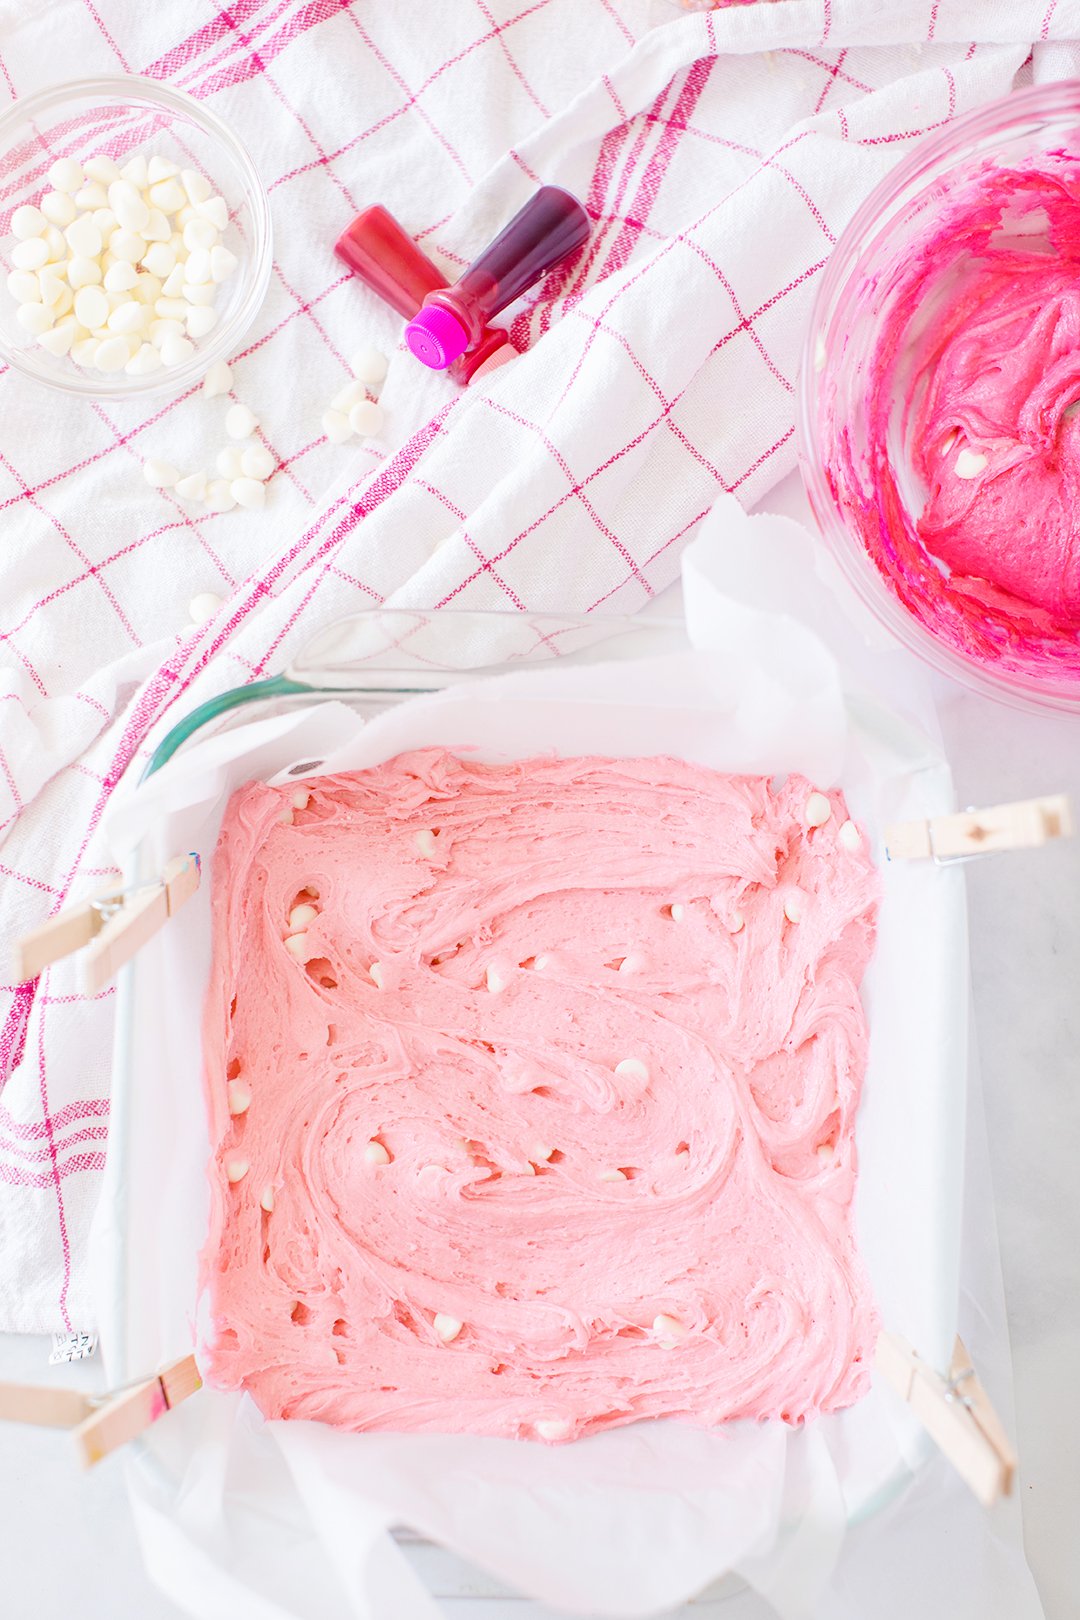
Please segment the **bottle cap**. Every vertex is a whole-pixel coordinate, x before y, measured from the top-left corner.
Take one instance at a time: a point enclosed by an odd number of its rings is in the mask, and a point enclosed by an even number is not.
[[[405,341],[413,355],[431,369],[444,370],[468,349],[468,332],[455,316],[438,305],[430,305],[421,309],[405,328]]]

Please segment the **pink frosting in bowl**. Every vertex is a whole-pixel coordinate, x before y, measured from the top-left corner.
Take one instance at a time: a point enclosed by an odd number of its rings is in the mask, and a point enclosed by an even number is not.
[[[672,1416],[711,1426],[736,1417],[799,1422],[849,1405],[867,1390],[878,1319],[853,1234],[854,1124],[868,1042],[859,985],[873,945],[878,879],[840,793],[818,794],[807,781],[724,776],[677,760],[538,759],[501,767],[467,762],[434,748],[294,789],[248,784],[229,801],[213,870],[214,956],[204,1027],[213,1211],[201,1267],[214,1327],[200,1365],[218,1387],[248,1389],[266,1416],[318,1419],[356,1430],[462,1431],[559,1442],[646,1417]]]
[[[1056,84],[1021,93],[967,116],[919,147],[864,205],[839,243],[819,290],[801,382],[800,445],[804,476],[815,513],[847,576],[881,619],[915,650],[951,675],[994,696],[1080,712],[1080,124],[1080,85]]]

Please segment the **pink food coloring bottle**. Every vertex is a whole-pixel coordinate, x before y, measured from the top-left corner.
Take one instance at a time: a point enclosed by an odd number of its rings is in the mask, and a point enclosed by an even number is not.
[[[430,369],[444,370],[479,345],[491,319],[513,302],[557,264],[579,250],[588,238],[590,226],[587,212],[575,198],[557,186],[544,186],[530,198],[504,229],[453,285],[437,288],[427,293],[421,309],[408,323],[404,335],[411,352]]]

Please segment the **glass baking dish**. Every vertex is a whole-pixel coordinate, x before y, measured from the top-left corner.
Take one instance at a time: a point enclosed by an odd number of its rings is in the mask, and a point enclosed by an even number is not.
[[[141,779],[154,775],[190,738],[223,720],[225,726],[251,717],[251,705],[260,705],[262,714],[280,712],[318,697],[341,697],[364,713],[376,713],[402,698],[440,690],[471,676],[490,676],[555,659],[570,664],[593,660],[600,647],[605,660],[638,658],[687,646],[684,621],[672,616],[615,616],[379,607],[343,617],[318,630],[281,674],[228,690],[196,707],[170,730],[154,751]]]

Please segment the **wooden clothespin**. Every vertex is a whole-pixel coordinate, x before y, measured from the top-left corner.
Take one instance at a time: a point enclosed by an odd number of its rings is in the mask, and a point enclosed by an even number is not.
[[[957,1337],[947,1378],[925,1363],[905,1340],[892,1333],[881,1333],[877,1348],[875,1367],[917,1414],[925,1429],[985,1507],[1012,1491],[1017,1458],[1003,1427],[973,1367],[962,1341]]]
[[[79,1460],[88,1468],[136,1436],[201,1387],[202,1381],[192,1354],[168,1364],[158,1375],[102,1397],[44,1386],[0,1383],[0,1420],[72,1429]]]
[[[86,994],[97,994],[122,966],[198,889],[201,875],[200,856],[195,852],[171,860],[157,881],[129,890],[111,890],[65,909],[16,942],[14,972],[18,984],[37,977],[46,966],[88,945],[82,969]]]
[[[1060,794],[916,821],[893,824],[884,829],[887,859],[930,859],[940,864],[1006,850],[1037,847],[1057,838],[1072,836],[1074,829],[1070,802],[1067,795]]]

